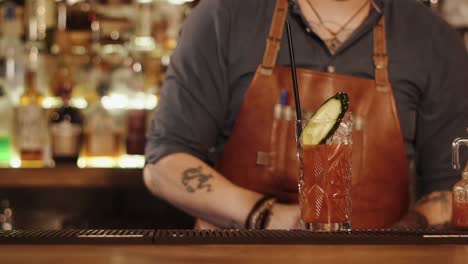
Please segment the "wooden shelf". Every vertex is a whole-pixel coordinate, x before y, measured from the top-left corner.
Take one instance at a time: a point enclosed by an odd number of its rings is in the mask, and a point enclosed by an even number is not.
[[[16,169],[10,168],[0,169],[0,188],[30,188],[34,187],[49,188],[67,187],[78,188],[116,187],[143,187],[142,169],[129,169],[107,168],[89,168],[81,169],[73,165],[59,165],[53,168],[34,168],[28,169],[24,168]]]

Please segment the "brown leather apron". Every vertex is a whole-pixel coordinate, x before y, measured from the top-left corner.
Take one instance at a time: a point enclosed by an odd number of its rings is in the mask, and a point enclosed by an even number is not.
[[[366,79],[302,69],[297,70],[302,109],[316,110],[328,98],[340,91],[348,93],[350,100],[350,110],[354,119],[352,167],[353,176],[352,197],[352,218],[353,228],[380,228],[388,226],[398,220],[407,209],[408,197],[408,167],[403,139],[392,89],[389,82],[387,69],[388,61],[386,45],[384,18],[382,17],[374,29],[374,48],[375,80]],[[290,68],[276,65],[277,56],[279,51],[288,7],[287,0],[277,0],[276,6],[262,65],[259,66],[246,94],[231,136],[225,147],[217,169],[226,177],[236,184],[261,193],[274,195],[284,202],[297,202],[298,180],[294,124],[294,120],[285,121],[274,118],[274,107],[280,100],[281,89],[286,89],[292,95],[293,93]],[[282,146],[279,137],[285,136],[287,143]],[[294,106],[293,95],[287,104]]]

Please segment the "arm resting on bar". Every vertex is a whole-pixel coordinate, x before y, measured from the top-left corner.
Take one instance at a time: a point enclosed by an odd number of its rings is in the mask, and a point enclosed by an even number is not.
[[[154,164],[149,164],[145,167],[144,174],[144,180],[147,187],[153,194],[164,199],[193,216],[204,220],[224,228],[242,228],[249,212],[255,203],[262,195],[258,193],[236,186],[221,175],[201,160],[189,154],[181,153],[176,153],[167,156],[158,161]],[[272,216],[269,223],[265,228],[272,229],[298,228],[300,223],[300,214],[298,205],[275,204],[272,209]]]

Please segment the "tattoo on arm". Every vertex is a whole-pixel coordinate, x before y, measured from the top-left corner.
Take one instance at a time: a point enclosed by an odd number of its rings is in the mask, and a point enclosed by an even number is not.
[[[211,192],[212,190],[212,186],[210,182],[210,181],[213,177],[212,175],[208,173],[203,173],[201,165],[200,167],[194,168],[189,168],[182,173],[182,177],[181,181],[182,183],[185,187],[188,192],[193,193],[197,192],[198,191],[204,190],[207,192]]]

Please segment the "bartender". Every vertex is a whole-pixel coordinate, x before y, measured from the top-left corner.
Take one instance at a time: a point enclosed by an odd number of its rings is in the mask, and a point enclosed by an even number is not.
[[[144,171],[145,184],[150,191],[196,218],[198,228],[255,228],[278,229],[300,228],[300,212],[297,200],[297,184],[296,165],[289,152],[285,169],[275,169],[274,108],[278,102],[294,108],[284,21],[290,15],[297,62],[302,107],[313,111],[325,99],[340,90],[349,93],[354,122],[353,141],[353,200],[352,219],[354,228],[417,227],[444,225],[450,221],[450,189],[460,176],[451,169],[450,145],[453,139],[464,134],[468,121],[468,57],[460,37],[451,27],[418,2],[410,0],[263,0],[249,1],[227,0],[202,0],[185,22],[162,89],[161,99],[154,116],[146,150],[147,165]],[[417,187],[417,203],[410,203],[409,185]]]

